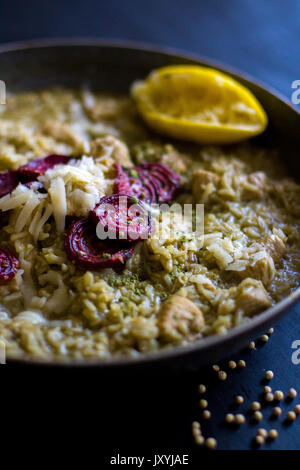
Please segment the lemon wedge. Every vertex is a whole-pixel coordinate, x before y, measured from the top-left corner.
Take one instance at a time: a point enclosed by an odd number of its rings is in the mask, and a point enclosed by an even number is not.
[[[137,104],[138,109],[145,121],[151,128],[160,133],[174,138],[203,143],[232,143],[244,140],[263,132],[268,122],[267,115],[258,101],[248,89],[227,75],[212,68],[190,65],[180,65],[176,66],[167,66],[151,72],[145,80],[136,82],[132,85],[131,93]]]

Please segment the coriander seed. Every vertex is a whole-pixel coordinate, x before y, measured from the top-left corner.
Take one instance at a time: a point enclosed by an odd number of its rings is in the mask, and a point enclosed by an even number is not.
[[[238,367],[241,368],[245,368],[246,366],[246,362],[243,360],[239,360],[237,364]]]
[[[261,428],[257,430],[257,435],[261,436],[265,438],[267,437],[268,433],[266,430],[267,429]]]
[[[278,436],[278,431],[274,429],[271,429],[269,432],[268,437],[271,439],[276,439]]]
[[[218,372],[218,378],[223,381],[227,379],[227,375],[225,371],[222,370]]]
[[[269,370],[267,371],[266,371],[265,375],[265,379],[270,380],[274,378],[274,374],[273,371]]]
[[[203,445],[205,441],[205,439],[202,435],[198,435],[200,436],[195,437],[195,443],[198,445]]]
[[[242,414],[238,414],[236,415],[234,420],[236,424],[240,425],[245,423],[245,416]]]
[[[233,423],[235,419],[234,415],[230,413],[228,413],[225,418],[226,422],[229,423]]]
[[[297,417],[296,413],[294,411],[290,411],[288,412],[286,417],[288,421],[295,421]]]
[[[199,405],[200,403],[200,408],[204,409],[205,408],[209,405],[208,404],[207,400],[203,399],[201,399]]]
[[[268,402],[272,402],[274,400],[274,396],[273,393],[267,393],[265,396],[265,400]]]
[[[244,398],[241,396],[239,395],[235,397],[235,403],[238,405],[242,404],[244,402]]]
[[[274,407],[273,410],[272,414],[276,417],[279,417],[282,413],[282,409],[279,407]]]
[[[276,401],[280,401],[284,399],[284,395],[282,391],[278,390],[274,392],[274,398]]]
[[[293,388],[291,388],[288,393],[288,397],[292,399],[296,397],[297,395],[297,391]]]
[[[217,442],[215,438],[210,438],[206,439],[205,443],[207,448],[213,450],[211,449],[215,449],[217,446]]]
[[[261,336],[260,339],[261,341],[265,343],[269,341],[269,336],[265,334]]]
[[[263,416],[261,412],[259,411],[255,411],[254,415],[254,419],[259,422],[260,421],[263,419]]]
[[[257,411],[261,409],[261,404],[259,402],[255,401],[251,404],[251,410],[253,411]]]
[[[255,437],[255,443],[258,445],[262,445],[266,442],[265,441],[264,437],[263,437],[259,435]]]
[[[295,411],[296,415],[299,415],[300,413],[300,404],[297,404],[294,408],[294,413]]]
[[[198,387],[198,391],[200,394],[204,394],[206,391],[206,386],[202,384],[201,383]]]
[[[210,419],[211,417],[211,412],[208,410],[204,410],[202,414],[203,419]]]

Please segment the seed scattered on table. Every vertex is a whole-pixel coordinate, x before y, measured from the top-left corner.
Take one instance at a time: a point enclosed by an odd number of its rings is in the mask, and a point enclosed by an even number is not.
[[[192,424],[192,431],[194,436],[196,435],[200,435],[201,433],[201,427],[199,422],[195,421]]]
[[[268,335],[270,335],[274,333],[274,328],[270,328],[267,332]]]
[[[227,379],[227,373],[224,371],[222,370],[218,372],[218,378],[223,381]]]
[[[260,339],[261,341],[265,343],[269,341],[269,336],[265,334],[261,336]]]
[[[297,391],[293,388],[291,388],[288,393],[288,397],[292,399],[296,397],[297,395]]]
[[[254,419],[259,422],[260,421],[263,419],[263,414],[259,411],[255,411],[253,417],[254,415]]]
[[[292,421],[291,422],[296,420],[297,416],[295,412],[294,411],[290,411],[288,412],[286,417],[288,421]]]
[[[220,367],[219,366],[215,364],[215,365],[212,366],[212,368],[215,372],[219,372],[220,371]]]
[[[204,394],[206,391],[206,386],[204,384],[200,384],[198,387],[198,391],[200,394]]]
[[[245,416],[242,414],[237,414],[234,419],[235,423],[239,425],[244,424],[245,422]]]
[[[272,388],[270,386],[266,386],[264,387],[264,391],[267,395],[267,393],[271,393],[272,392]]]
[[[242,404],[244,402],[244,398],[240,395],[239,395],[235,397],[235,403],[238,405]]]
[[[274,398],[274,394],[272,393],[267,393],[265,396],[265,400],[268,402],[273,402]]]
[[[205,443],[207,448],[213,450],[211,449],[215,449],[217,446],[217,442],[215,438],[210,438],[206,439]]]
[[[228,367],[231,369],[235,369],[237,366],[236,362],[232,360],[230,362],[229,360]]]
[[[274,374],[273,371],[269,370],[267,371],[266,371],[265,375],[265,379],[270,380],[274,378]]]
[[[205,440],[203,436],[202,435],[201,430],[200,423],[196,421],[195,420],[192,424],[192,432],[194,439],[195,443],[198,445],[203,445]]]
[[[263,437],[259,435],[255,437],[255,443],[258,445],[262,445],[266,442],[265,441],[264,437]]]
[[[251,350],[254,350],[256,347],[256,345],[254,341],[251,341],[249,344],[248,348]]]
[[[204,409],[205,408],[209,405],[208,404],[207,400],[203,399],[201,399],[199,405],[200,403],[200,408]]]
[[[280,401],[284,399],[284,395],[282,391],[278,390],[274,392],[274,398],[276,401]]]
[[[261,404],[259,402],[255,401],[251,404],[251,410],[253,411],[257,411],[261,409]]]
[[[279,417],[282,413],[282,409],[279,407],[274,407],[273,410],[272,414],[274,415],[272,416]]]
[[[205,438],[201,435],[197,436],[195,438],[195,443],[198,445],[203,445],[205,441]]]
[[[271,439],[276,439],[278,436],[278,431],[274,429],[271,429],[269,432],[268,437]]]
[[[268,434],[267,430],[263,428],[259,428],[257,431],[257,435],[261,436],[265,438],[266,438]]]
[[[230,424],[234,422],[235,418],[233,414],[229,413],[228,413],[225,418],[225,421]]]
[[[203,419],[207,419],[206,420],[211,418],[211,412],[208,410],[204,410],[202,414]]]
[[[300,404],[297,404],[294,408],[294,413],[295,411],[296,415],[299,415],[300,413]]]
[[[237,364],[238,367],[241,368],[245,368],[246,366],[246,362],[243,360],[239,360]]]

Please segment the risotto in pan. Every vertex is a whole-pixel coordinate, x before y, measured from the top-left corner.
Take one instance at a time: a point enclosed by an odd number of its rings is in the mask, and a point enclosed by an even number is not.
[[[180,143],[153,134],[143,124],[130,97],[99,95],[88,90],[51,89],[10,96],[0,111],[0,212],[1,221],[0,244],[0,339],[5,343],[8,357],[26,356],[58,360],[90,358],[108,359],[115,355],[136,355],[192,342],[211,334],[225,334],[229,329],[246,322],[286,296],[299,285],[300,259],[299,221],[300,211],[300,187],[287,174],[275,151],[258,148],[250,143],[221,147]],[[183,220],[151,215],[151,204],[204,204],[204,233],[200,247],[197,232],[189,231]],[[95,233],[100,224],[105,229],[114,228],[117,235],[125,233],[126,237],[102,240]],[[154,224],[163,235],[172,231],[172,236],[155,237]],[[116,209],[112,214],[102,210],[106,202]],[[126,199],[127,209],[120,209],[118,205],[121,196]],[[131,205],[137,206],[138,210],[130,214]]]

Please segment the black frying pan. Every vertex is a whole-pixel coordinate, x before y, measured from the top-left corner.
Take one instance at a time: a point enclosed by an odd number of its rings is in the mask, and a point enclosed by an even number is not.
[[[299,174],[300,124],[300,113],[283,98],[268,88],[239,73],[208,60],[155,47],[94,40],[65,40],[61,41],[38,41],[2,46],[0,50],[0,79],[5,81],[9,93],[56,85],[77,87],[88,84],[93,88],[109,92],[127,92],[131,83],[138,78],[143,78],[151,70],[169,64],[185,64],[189,63],[211,66],[227,73],[248,87],[260,101],[268,114],[270,124],[267,131],[257,139],[265,145],[274,144],[280,149],[280,154],[294,176]],[[137,372],[142,369],[153,370],[199,367],[222,359],[246,345],[250,340],[282,318],[300,298],[300,287],[287,298],[256,317],[248,324],[234,328],[225,336],[214,336],[208,337],[186,347],[182,347],[147,355],[141,355],[137,358],[122,357],[107,361],[98,361],[66,362],[63,366],[95,367],[115,372],[128,371]],[[41,362],[29,358],[10,360],[10,364],[27,365],[41,365]],[[49,362],[42,362],[44,366],[55,365]]]

